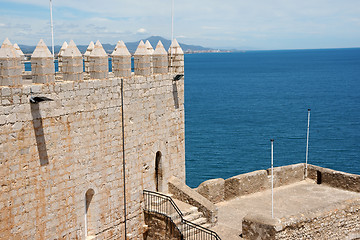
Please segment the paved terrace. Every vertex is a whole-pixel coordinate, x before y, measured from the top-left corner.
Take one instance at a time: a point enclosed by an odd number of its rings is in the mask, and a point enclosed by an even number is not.
[[[353,199],[360,198],[360,193],[352,192],[330,187],[325,185],[319,185],[310,180],[306,180],[289,185],[280,187],[274,189],[274,217],[278,218],[287,217],[303,213],[327,206],[331,204]],[[216,204],[218,208],[218,224],[211,229],[217,232],[222,239],[223,240],[232,240],[241,239],[240,235],[242,232],[242,219],[249,213],[253,213],[271,216],[271,189],[261,192],[259,192],[236,198],[228,201],[224,201]]]

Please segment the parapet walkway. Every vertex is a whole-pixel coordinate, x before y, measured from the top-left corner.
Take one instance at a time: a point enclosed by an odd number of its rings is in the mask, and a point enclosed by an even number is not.
[[[276,188],[274,190],[274,217],[279,218],[286,217],[315,210],[319,208],[325,207],[331,204],[352,199],[360,198],[360,193],[352,192],[330,187],[325,185],[319,185],[310,180],[306,180],[293,184]],[[256,193],[232,199],[232,200],[221,202],[216,204],[218,208],[218,224],[210,229],[218,233],[222,240],[230,240],[243,239],[239,236],[242,232],[242,220],[248,213],[252,213],[271,216],[271,190],[268,190]]]

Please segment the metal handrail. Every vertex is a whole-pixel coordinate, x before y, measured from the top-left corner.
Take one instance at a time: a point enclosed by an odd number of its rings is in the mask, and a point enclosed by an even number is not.
[[[163,214],[170,217],[174,223],[180,217],[180,225],[178,228],[183,235],[185,239],[192,237],[192,239],[213,240],[221,240],[217,233],[209,229],[203,227],[194,223],[183,218],[183,214],[171,197],[161,193],[145,190],[143,192],[144,197],[145,209],[146,211],[158,213]],[[151,202],[155,200],[155,206],[153,206],[153,202]],[[165,203],[165,202],[171,203],[169,205]]]

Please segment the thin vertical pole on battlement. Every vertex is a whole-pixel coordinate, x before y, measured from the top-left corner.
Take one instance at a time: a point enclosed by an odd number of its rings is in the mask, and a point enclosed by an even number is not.
[[[126,171],[125,162],[125,144],[124,121],[124,95],[123,82],[123,78],[121,78],[121,109],[122,127],[122,143],[123,161],[123,188],[124,194],[123,192],[124,198],[124,229],[125,227],[124,238],[126,240],[127,238],[127,215],[126,196],[126,176],[125,169]]]
[[[306,155],[305,170],[305,178],[307,178],[308,166],[307,167],[308,163],[308,152],[309,138],[309,134],[310,118],[310,113],[311,109],[308,109],[308,119],[307,132],[307,136],[306,151]]]
[[[52,9],[52,0],[50,0],[50,19],[51,29],[52,45],[52,50],[53,60],[55,60],[54,49],[54,39],[53,24]]]
[[[272,208],[271,210],[272,218],[274,218],[274,203],[273,194],[274,196],[273,191],[274,185],[273,164],[273,149],[274,139],[271,139],[271,187],[272,197],[271,204]]]
[[[171,29],[171,41],[175,40],[174,39],[174,35],[173,37],[174,33],[174,0],[172,0],[172,7],[171,14],[172,18]]]

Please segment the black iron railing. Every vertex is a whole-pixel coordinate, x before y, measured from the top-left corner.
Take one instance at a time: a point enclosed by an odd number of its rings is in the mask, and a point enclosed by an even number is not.
[[[151,212],[159,213],[167,216],[171,218],[171,220],[175,223],[185,239],[198,240],[196,239],[207,240],[222,240],[215,232],[196,224],[191,222],[184,219],[181,211],[175,203],[172,198],[166,195],[156,192],[149,191],[144,189],[143,193],[144,197],[144,210]]]

